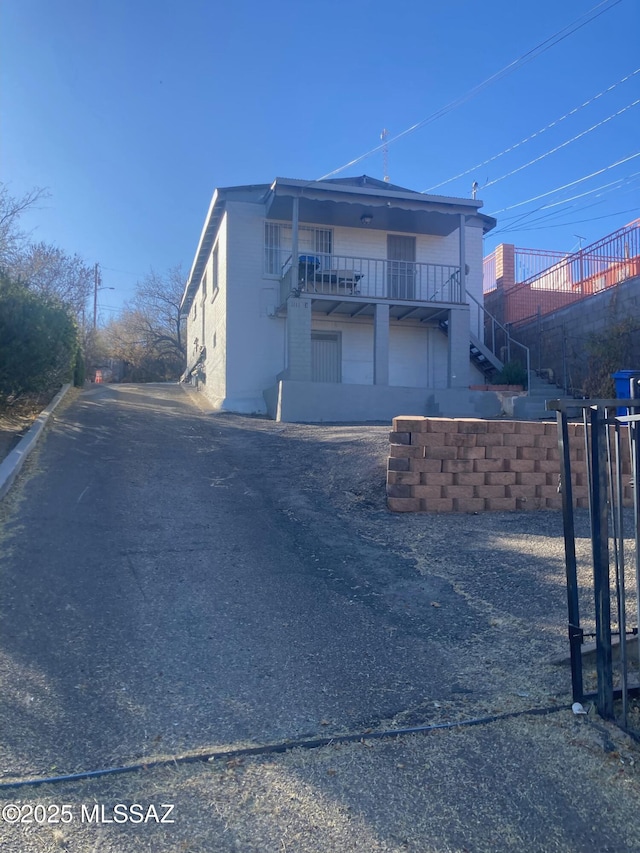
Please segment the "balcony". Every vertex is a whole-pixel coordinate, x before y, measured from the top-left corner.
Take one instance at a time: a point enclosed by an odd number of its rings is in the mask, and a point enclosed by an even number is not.
[[[284,304],[291,293],[307,294],[316,299],[323,299],[328,301],[369,302],[387,301],[395,304],[420,303],[461,304],[466,301],[460,278],[460,266],[346,256],[317,254],[300,254],[296,275],[289,255],[283,266],[281,281],[281,303]]]

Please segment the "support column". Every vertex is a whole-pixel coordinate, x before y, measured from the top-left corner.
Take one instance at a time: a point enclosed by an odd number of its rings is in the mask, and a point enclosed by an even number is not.
[[[461,290],[459,296],[459,302],[466,302],[466,235],[466,218],[465,214],[459,214],[459,252],[460,274],[460,280]]]
[[[287,317],[286,322],[287,344],[287,366],[284,378],[297,381],[311,381],[311,302],[309,298],[290,296],[287,301]]]
[[[447,388],[468,388],[470,381],[470,310],[468,305],[463,305],[449,310],[448,335],[448,373]]]
[[[374,356],[373,360],[374,366],[374,384],[379,385],[389,385],[389,305],[380,303],[375,305],[374,318]]]
[[[295,196],[292,200],[292,239],[291,262],[291,288],[297,288],[299,283],[298,258],[299,258],[299,198]]]

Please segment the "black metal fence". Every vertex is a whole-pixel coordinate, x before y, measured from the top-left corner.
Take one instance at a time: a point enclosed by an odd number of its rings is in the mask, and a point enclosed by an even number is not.
[[[615,719],[625,730],[630,728],[630,699],[640,688],[640,661],[638,647],[638,619],[640,611],[640,506],[637,485],[640,481],[640,407],[638,399],[577,401],[576,399],[552,401],[548,407],[556,411],[561,471],[560,476],[563,510],[569,639],[573,700],[581,703],[593,699],[602,718]],[[588,485],[588,533],[585,528],[584,510],[577,518],[574,507],[569,425],[575,415],[581,416]],[[592,583],[585,576],[585,563],[591,563]],[[585,551],[586,539],[590,537],[590,554]]]

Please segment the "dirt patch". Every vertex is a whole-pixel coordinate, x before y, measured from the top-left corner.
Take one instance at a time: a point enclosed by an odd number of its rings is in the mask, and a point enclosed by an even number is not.
[[[32,425],[38,416],[54,397],[57,391],[25,395],[13,404],[0,404],[0,462],[11,452]]]

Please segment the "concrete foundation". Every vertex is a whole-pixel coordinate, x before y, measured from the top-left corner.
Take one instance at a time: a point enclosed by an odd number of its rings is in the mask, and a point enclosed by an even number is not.
[[[284,379],[264,392],[264,398],[269,416],[279,421],[319,423],[324,422],[354,422],[389,421],[399,413],[409,411],[433,416],[454,417],[476,417],[491,418],[501,416],[501,407],[498,395],[491,391],[472,391],[468,389],[421,389],[391,386],[300,382]]]

